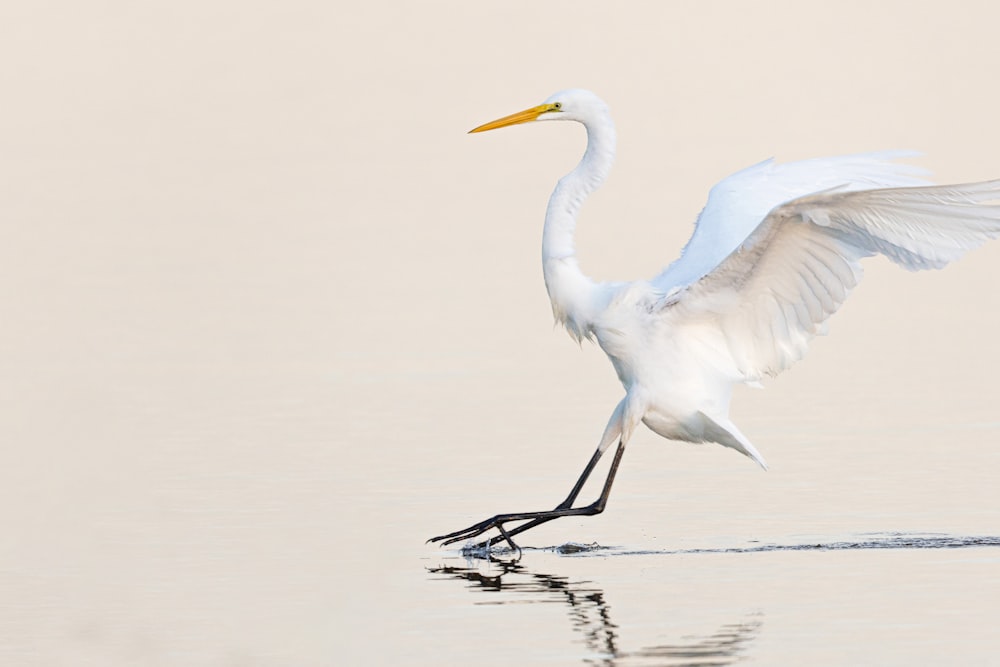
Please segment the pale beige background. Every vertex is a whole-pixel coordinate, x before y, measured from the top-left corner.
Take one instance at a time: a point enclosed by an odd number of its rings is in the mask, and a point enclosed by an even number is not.
[[[607,186],[589,202],[580,222],[579,253],[585,269],[599,278],[651,276],[677,254],[712,182],[771,155],[785,159],[889,148],[917,148],[940,181],[1000,177],[997,10],[988,2],[375,3],[213,1],[159,3],[97,2],[7,3],[0,13],[0,660],[6,664],[353,664],[510,659],[472,619],[459,592],[427,587],[422,567],[439,556],[421,540],[497,511],[531,509],[558,501],[582,466],[621,390],[598,350],[580,350],[552,326],[538,265],[539,226],[548,192],[582,151],[583,132],[568,125],[527,127],[470,138],[467,129],[571,86],[592,88],[608,101],[619,124],[619,162]],[[999,244],[939,274],[906,275],[880,261],[804,363],[763,391],[738,395],[734,416],[773,465],[765,476],[728,451],[669,445],[643,433],[629,453],[607,515],[545,529],[537,544],[573,539],[659,548],[886,530],[985,534],[996,525]],[[794,579],[745,604],[702,589],[655,599],[708,600],[691,617],[731,606],[764,614],[763,663],[839,661],[813,636],[782,632],[797,621]],[[976,659],[995,607],[973,595],[955,610],[968,637],[947,652]],[[617,602],[649,624],[652,584],[631,579],[621,564],[602,584],[623,587]],[[844,586],[802,565],[814,599]],[[926,604],[892,594],[880,600],[890,618]],[[926,656],[898,624],[888,645]],[[859,562],[859,591],[881,571]],[[875,632],[860,657],[889,650]],[[829,630],[846,642],[859,636],[849,622]],[[997,586],[995,559],[976,587]],[[601,572],[573,563],[580,576],[601,580]],[[533,635],[519,645],[555,651]],[[944,584],[941,599],[962,599]]]

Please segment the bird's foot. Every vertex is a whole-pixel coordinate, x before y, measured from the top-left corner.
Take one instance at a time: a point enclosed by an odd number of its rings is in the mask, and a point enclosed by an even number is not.
[[[488,548],[504,540],[513,549],[520,552],[520,548],[511,537],[534,527],[560,517],[574,515],[588,515],[598,513],[604,508],[597,503],[581,508],[572,508],[567,500],[552,510],[545,511],[499,514],[461,530],[432,538],[427,542],[440,542],[442,546],[461,541],[475,538],[493,528],[499,531],[499,535],[470,546],[472,550]],[[526,522],[508,530],[506,529],[505,524],[520,521]]]
[[[473,539],[495,527],[501,535],[483,541],[472,546],[473,549],[487,548],[501,541],[506,541],[513,550],[520,550],[517,544],[513,542],[512,538],[504,526],[506,522],[535,518],[539,513],[506,514],[499,514],[461,530],[431,538],[428,542],[440,542],[442,546],[452,544],[460,541]]]

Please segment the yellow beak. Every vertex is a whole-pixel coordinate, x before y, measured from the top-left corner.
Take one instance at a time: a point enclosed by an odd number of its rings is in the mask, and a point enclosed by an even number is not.
[[[477,133],[532,121],[536,120],[541,114],[558,109],[557,105],[553,103],[549,103],[534,107],[509,115],[479,126],[469,131],[469,133]]]

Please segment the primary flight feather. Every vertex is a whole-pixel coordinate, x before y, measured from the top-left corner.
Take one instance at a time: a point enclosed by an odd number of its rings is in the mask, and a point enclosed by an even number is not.
[[[603,511],[626,444],[640,422],[664,438],[697,443],[713,442],[738,450],[766,468],[763,457],[728,418],[732,387],[781,373],[803,356],[811,338],[819,333],[862,276],[861,260],[880,253],[907,270],[941,268],[1000,233],[999,181],[942,186],[927,184],[918,169],[892,161],[910,153],[888,152],[815,159],[783,164],[767,161],[735,173],[714,186],[680,257],[650,281],[594,282],[579,269],[574,244],[576,216],[587,195],[602,185],[613,163],[616,141],[614,126],[605,102],[587,90],[568,90],[554,94],[545,103],[475,128],[472,133],[533,121],[570,120],[584,124],[589,142],[580,163],[557,183],[545,215],[542,249],[544,278],[555,317],[577,339],[595,339],[611,361],[625,390],[588,464],[566,499],[552,510],[500,514],[461,530],[431,539],[446,544],[473,538],[495,527],[501,533],[476,545],[488,547],[503,539],[516,548],[512,536],[561,516],[593,515]],[[617,440],[618,448],[599,499],[587,506],[572,506],[602,454]]]

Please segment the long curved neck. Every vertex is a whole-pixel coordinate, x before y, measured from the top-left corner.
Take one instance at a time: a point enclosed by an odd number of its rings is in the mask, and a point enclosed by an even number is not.
[[[555,316],[577,340],[589,337],[595,311],[598,307],[595,283],[582,272],[577,263],[574,239],[577,214],[587,196],[603,184],[614,161],[616,142],[615,128],[610,118],[606,115],[595,122],[585,122],[588,139],[587,149],[579,164],[559,181],[549,201],[543,230],[542,251],[544,279]]]

